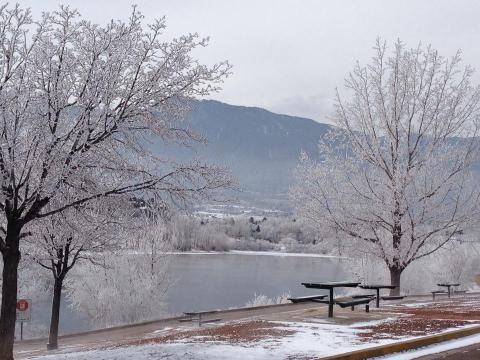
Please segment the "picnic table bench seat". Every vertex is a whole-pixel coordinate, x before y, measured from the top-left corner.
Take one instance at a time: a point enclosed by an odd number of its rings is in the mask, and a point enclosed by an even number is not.
[[[366,305],[365,310],[367,312],[369,312],[369,303],[375,298],[371,297],[365,297],[363,298],[352,298],[348,299],[335,300],[335,304],[339,305],[342,308],[351,307],[352,311],[353,311],[355,306],[360,305]]]
[[[374,294],[360,294],[356,295],[354,295],[350,296],[354,299],[367,298],[374,298],[377,296]]]
[[[431,291],[433,298],[433,300],[435,300],[435,296],[438,295],[448,295],[448,292],[444,290],[433,290],[435,291]]]
[[[305,302],[310,301],[320,300],[324,299],[327,295],[310,295],[312,296],[293,297],[287,299],[293,303]]]
[[[405,296],[398,295],[396,296],[382,296],[381,299],[384,300],[388,301],[389,300],[401,300],[405,298]]]
[[[218,313],[218,310],[210,310],[208,311],[187,312],[184,312],[184,315],[189,316],[188,318],[182,318],[177,321],[182,322],[194,322],[194,321],[198,322],[199,328],[202,324],[206,323],[217,322],[223,320],[220,318],[216,318],[204,320],[202,320],[202,315],[213,314]]]
[[[217,313],[220,311],[218,310],[206,310],[208,311],[203,311],[187,312],[183,312],[183,314],[188,315],[194,315],[203,314],[201,315],[208,314],[212,314]]]

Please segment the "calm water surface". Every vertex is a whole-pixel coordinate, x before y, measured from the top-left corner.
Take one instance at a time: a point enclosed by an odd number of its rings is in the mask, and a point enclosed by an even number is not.
[[[172,283],[167,292],[165,300],[168,312],[173,314],[188,311],[196,311],[218,309],[243,306],[249,301],[253,299],[255,294],[262,294],[272,298],[287,292],[296,296],[321,293],[319,290],[305,289],[300,282],[348,280],[345,270],[349,260],[303,256],[288,256],[229,253],[213,253],[211,254],[173,254],[169,264],[169,275]],[[63,298],[61,313],[60,326],[61,333],[69,333],[91,329],[86,315],[71,309]],[[50,311],[50,303],[35,303],[32,315],[38,320],[48,326]]]
[[[254,297],[255,293],[273,297],[289,292],[293,295],[308,295],[319,290],[304,289],[300,282],[344,280],[346,275],[344,270],[345,260],[330,258],[262,255],[224,254],[184,254],[176,256],[170,261],[171,277],[177,281],[168,289],[166,300],[169,312],[174,313],[186,311],[196,311],[243,306]]]

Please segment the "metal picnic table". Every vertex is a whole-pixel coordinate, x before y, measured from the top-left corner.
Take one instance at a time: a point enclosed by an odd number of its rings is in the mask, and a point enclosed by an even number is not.
[[[307,288],[324,289],[329,290],[328,309],[328,317],[333,317],[333,308],[335,303],[334,298],[334,288],[341,287],[356,287],[361,283],[357,282],[348,282],[345,281],[341,282],[335,282],[313,283],[303,283],[301,284]]]
[[[461,285],[458,283],[439,283],[441,284],[437,284],[437,286],[442,287],[447,287],[448,293],[448,298],[452,297],[451,296],[451,287],[456,287]]]
[[[376,291],[376,307],[379,308],[380,300],[380,289],[392,289],[396,288],[396,286],[390,285],[380,285],[376,284],[370,285],[364,284],[366,285],[360,285],[360,288],[365,289],[377,290]]]

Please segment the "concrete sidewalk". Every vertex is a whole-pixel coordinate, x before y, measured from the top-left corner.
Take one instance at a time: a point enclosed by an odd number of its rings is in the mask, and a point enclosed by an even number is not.
[[[414,358],[417,360],[472,360],[476,360],[480,359],[480,344],[476,344],[465,347],[463,347],[435,354]]]
[[[220,311],[204,316],[203,319],[221,318],[221,323],[212,325],[210,329],[217,329],[239,321],[246,322],[256,321],[293,323],[322,323],[347,327],[353,324],[360,332],[363,340],[375,347],[376,340],[389,336],[394,339],[410,338],[434,337],[440,332],[464,326],[471,320],[480,325],[480,294],[471,294],[453,299],[442,299],[432,303],[431,296],[421,296],[409,297],[401,301],[390,302],[379,309],[372,308],[368,314],[361,305],[353,311],[336,307],[334,318],[328,319],[326,305],[317,303],[305,303],[276,305]],[[49,354],[115,347],[119,345],[142,343],[157,339],[161,336],[175,336],[185,331],[197,337],[205,327],[199,328],[196,324],[179,322],[178,317],[119,327],[59,337],[59,349],[55,351],[46,351],[47,339],[33,340],[16,343],[14,351],[16,359]],[[412,346],[426,346],[419,345],[414,341]],[[366,359],[360,356],[354,359]]]

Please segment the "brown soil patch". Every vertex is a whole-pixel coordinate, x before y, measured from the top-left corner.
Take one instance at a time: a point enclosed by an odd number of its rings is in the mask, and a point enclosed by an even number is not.
[[[437,318],[455,320],[480,320],[480,303],[454,301],[454,302],[434,304],[429,304],[425,306],[414,308],[403,307],[395,310],[402,313],[426,318],[435,319]]]
[[[380,339],[391,339],[408,336],[423,336],[433,334],[447,329],[454,328],[468,324],[468,321],[461,321],[437,319],[413,318],[401,318],[377,325],[362,327],[359,329],[367,331],[356,334],[364,341],[368,341]]]
[[[122,345],[137,345],[159,343],[166,343],[178,341],[197,342],[216,342],[239,343],[249,343],[271,338],[282,337],[292,335],[295,331],[276,328],[279,326],[271,322],[258,320],[253,321],[233,323],[207,328],[183,331],[157,337],[139,340]]]
[[[357,334],[365,341],[369,341],[377,339],[393,339],[408,336],[423,336],[437,333],[443,330],[455,328],[469,324],[480,323],[480,303],[453,301],[446,303],[434,303],[419,307],[411,307],[399,306],[393,308],[395,313],[399,317],[394,320],[376,325],[361,327],[358,329],[366,331]],[[392,308],[388,310],[379,310],[382,312],[392,312]]]

